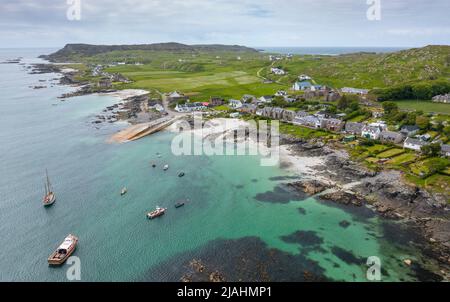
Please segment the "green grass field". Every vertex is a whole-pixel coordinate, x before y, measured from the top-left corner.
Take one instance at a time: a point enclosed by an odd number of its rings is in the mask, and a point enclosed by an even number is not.
[[[234,98],[239,99],[245,94],[249,94],[257,96],[270,95],[281,89],[287,89],[288,87],[275,83],[269,84],[264,84],[262,79],[257,76],[258,69],[256,64],[268,64],[258,61],[250,60],[237,64],[236,62],[223,60],[218,62],[209,58],[204,58],[198,57],[195,61],[198,70],[183,70],[183,65],[170,67],[180,69],[178,70],[161,70],[161,66],[155,66],[151,64],[139,66],[131,65],[118,66],[107,69],[108,72],[118,72],[131,79],[133,83],[126,85],[121,85],[120,88],[155,89],[163,93],[171,92],[176,90],[192,96],[197,100],[203,101],[208,99],[212,96],[220,96],[226,98]]]
[[[377,158],[385,159],[394,157],[402,154],[405,153],[405,150],[397,148],[393,148],[395,149],[392,149],[382,152],[377,155]]]
[[[448,115],[450,115],[450,104],[439,103],[435,103],[430,101],[405,100],[404,100],[402,101],[395,101],[396,104],[398,104],[399,108],[405,110],[415,110],[422,111],[426,113],[430,113],[431,112],[443,114]]]

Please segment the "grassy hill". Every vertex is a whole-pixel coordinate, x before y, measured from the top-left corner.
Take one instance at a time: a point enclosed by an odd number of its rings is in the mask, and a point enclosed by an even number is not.
[[[79,44],[68,44],[60,50],[52,54],[40,56],[43,58],[53,62],[60,62],[79,61],[83,59],[101,54],[115,53],[120,52],[132,52],[134,51],[143,53],[146,52],[158,52],[181,53],[196,53],[204,51],[211,52],[257,52],[256,50],[248,47],[235,45],[191,45],[193,46],[177,43],[160,43],[156,44],[128,45],[101,45]]]
[[[389,88],[401,85],[423,83],[429,84],[446,82],[450,84],[450,46],[430,46],[387,54],[359,53],[336,56],[300,55],[274,62],[270,62],[267,54],[261,53],[251,48],[240,46],[210,45],[187,45],[176,43],[164,43],[162,44],[110,46],[101,46],[81,44],[69,44],[59,51],[43,58],[58,62],[63,61],[80,62],[88,66],[99,64],[106,65],[116,62],[124,62],[128,64],[107,68],[107,72],[118,72],[133,80],[132,84],[116,86],[119,88],[131,88],[154,89],[164,92],[176,90],[195,95],[196,99],[203,100],[215,95],[230,98],[241,98],[243,94],[261,95],[272,94],[281,89],[289,89],[300,74],[307,74],[313,77],[316,83],[338,88],[346,86],[371,89],[376,88]],[[285,76],[276,76],[269,73],[272,66],[279,66],[289,73]],[[264,84],[264,78],[269,78],[278,83]]]
[[[347,86],[370,89],[387,87],[393,85],[418,82],[428,80],[450,80],[450,46],[426,46],[428,47],[406,50],[388,54],[360,53],[343,55],[331,57],[329,56],[308,56],[296,57],[290,61],[283,62],[279,64],[291,74],[284,81],[291,82],[299,74],[307,74],[315,78],[318,83],[329,85],[335,87],[342,87]]]

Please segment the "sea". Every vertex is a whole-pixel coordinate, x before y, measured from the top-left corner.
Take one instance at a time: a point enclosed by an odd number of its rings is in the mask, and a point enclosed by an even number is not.
[[[57,97],[75,88],[58,85],[58,74],[30,74],[29,64],[41,62],[37,55],[51,53],[51,49],[1,49],[0,62],[23,56],[22,64],[0,64],[0,281],[55,281],[59,282],[86,281],[208,281],[215,278],[230,281],[427,281],[438,278],[429,269],[430,263],[421,247],[422,243],[412,226],[382,219],[365,207],[358,208],[339,206],[331,202],[323,202],[291,191],[285,184],[302,177],[280,167],[261,167],[259,156],[174,156],[170,149],[175,133],[164,131],[134,142],[112,145],[107,139],[128,125],[121,123],[92,124],[104,108],[118,102],[113,96],[88,95],[61,100]],[[69,233],[79,237],[79,243],[71,261],[59,267],[49,267],[47,259]],[[52,207],[44,208],[42,203],[46,168],[58,200]],[[167,207],[166,215],[150,222],[145,214],[158,206]],[[187,200],[185,207],[175,209],[174,204],[180,200]],[[120,196],[122,187],[128,187],[128,195]],[[404,259],[412,259],[413,266],[405,266]],[[164,173],[162,167],[169,163],[170,169]],[[186,173],[185,178],[178,177],[180,170]],[[41,89],[33,89],[34,86],[46,86]]]
[[[408,49],[403,47],[255,47],[263,52],[272,53],[284,54],[303,55],[323,55],[334,56],[346,54],[365,52],[372,53],[390,53]]]

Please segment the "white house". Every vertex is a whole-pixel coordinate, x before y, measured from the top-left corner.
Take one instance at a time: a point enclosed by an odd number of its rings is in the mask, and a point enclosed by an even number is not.
[[[409,149],[420,152],[422,147],[426,145],[427,145],[427,143],[420,140],[415,139],[411,138],[407,138],[404,143],[404,147],[405,149]]]
[[[271,73],[272,73],[276,75],[285,75],[286,73],[283,69],[277,68],[271,68]]]
[[[302,74],[303,75],[301,75],[298,77],[300,81],[309,81],[313,79],[310,77],[310,76]]]
[[[232,99],[229,102],[229,106],[232,108],[237,109],[241,108],[243,105],[241,101],[240,100],[236,100]]]
[[[295,91],[303,91],[307,89],[312,87],[312,84],[310,82],[306,81],[300,81],[302,82],[297,82],[293,85],[292,89]]]
[[[187,103],[185,104],[177,104],[176,108],[174,109],[178,112],[189,112],[202,111],[208,108],[201,103]]]
[[[379,139],[382,131],[381,131],[380,127],[368,126],[364,126],[362,130],[362,132],[361,136],[368,139],[377,140]]]
[[[273,96],[263,96],[259,98],[259,101],[262,103],[271,103],[273,99]]]
[[[353,94],[362,95],[367,95],[369,91],[368,89],[362,89],[347,87],[345,87],[341,89],[342,94],[343,93]]]
[[[282,90],[278,91],[275,93],[275,96],[279,96],[282,97],[287,96],[287,92]]]

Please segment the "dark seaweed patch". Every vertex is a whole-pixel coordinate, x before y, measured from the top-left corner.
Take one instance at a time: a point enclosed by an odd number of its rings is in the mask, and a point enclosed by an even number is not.
[[[345,220],[344,220],[340,222],[339,225],[340,227],[344,228],[348,228],[351,224],[351,223]]]
[[[295,192],[286,188],[286,187],[280,185],[275,187],[273,191],[268,191],[264,193],[260,193],[255,196],[255,199],[262,202],[281,203],[288,203],[292,201],[298,200],[300,199],[299,194]]]
[[[336,246],[333,246],[331,250],[332,253],[344,262],[350,265],[354,264],[360,266],[365,264],[366,263],[366,259],[364,259],[355,255],[351,252]]]
[[[298,231],[294,233],[286,236],[282,236],[281,239],[286,242],[289,243],[296,243],[300,244],[305,247],[315,246],[319,246],[323,243],[323,239],[317,235],[317,233],[313,231]]]
[[[179,254],[147,271],[138,281],[179,282],[180,280],[196,282],[208,282],[213,277],[219,275],[227,282],[238,282],[242,281],[255,282],[262,282],[275,281],[279,282],[332,281],[324,277],[324,270],[314,261],[307,258],[303,255],[293,255],[277,249],[270,248],[257,237],[249,237],[236,240],[220,240],[212,241],[200,249]]]
[[[307,214],[306,210],[304,208],[300,207],[299,206],[298,210],[300,214],[305,215]]]

